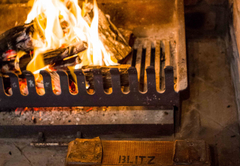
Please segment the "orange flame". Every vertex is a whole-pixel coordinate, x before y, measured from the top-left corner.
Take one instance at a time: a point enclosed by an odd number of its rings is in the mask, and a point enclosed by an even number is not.
[[[60,48],[63,45],[71,45],[77,42],[88,42],[88,47],[87,51],[78,54],[78,55],[82,61],[74,67],[75,69],[80,68],[85,65],[115,65],[117,64],[111,57],[104,47],[103,43],[99,40],[98,33],[98,8],[96,0],[93,1],[94,6],[93,10],[94,16],[90,26],[87,22],[86,22],[81,14],[84,13],[78,4],[78,0],[35,0],[33,4],[32,8],[27,18],[26,23],[30,23],[34,20],[34,27],[33,42],[35,47],[34,50],[34,54],[32,59],[28,65],[27,70],[31,71],[35,74],[39,73],[39,71],[47,68],[43,60],[42,54],[48,50]]]

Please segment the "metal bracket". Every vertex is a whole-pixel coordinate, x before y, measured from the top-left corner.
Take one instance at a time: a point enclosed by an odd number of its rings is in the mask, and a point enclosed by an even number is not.
[[[68,76],[66,72],[60,71],[56,72],[60,75],[61,95],[54,95],[52,88],[51,78],[50,74],[46,71],[41,71],[40,73],[43,77],[45,92],[43,96],[38,95],[36,91],[34,77],[32,73],[25,71],[23,73],[27,80],[27,84],[29,92],[28,96],[23,96],[20,92],[18,78],[14,73],[8,73],[10,78],[13,95],[9,96],[5,94],[3,86],[3,81],[0,76],[0,108],[28,107],[46,107],[81,106],[150,106],[166,106],[170,107],[179,105],[179,93],[175,92],[174,88],[174,84],[173,67],[169,66],[165,67],[165,83],[166,87],[164,92],[157,92],[156,87],[155,72],[154,67],[150,66],[146,69],[147,75],[147,81],[148,89],[146,93],[143,93],[138,90],[138,81],[137,72],[135,67],[130,67],[128,70],[129,77],[130,91],[126,94],[121,91],[120,82],[120,74],[118,70],[114,68],[110,70],[112,78],[112,88],[113,90],[111,94],[107,94],[104,92],[101,72],[97,69],[93,71],[94,77],[94,82],[95,94],[88,94],[86,90],[85,83],[84,73],[80,70],[75,71],[77,78],[78,94],[74,95],[70,93],[68,83]]]

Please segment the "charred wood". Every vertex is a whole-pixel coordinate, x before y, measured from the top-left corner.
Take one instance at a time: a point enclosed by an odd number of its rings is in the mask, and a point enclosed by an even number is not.
[[[55,65],[59,65],[64,64],[65,58],[70,59],[78,56],[76,55],[81,52],[86,50],[88,46],[87,47],[87,43],[83,42],[79,42],[74,45],[63,48],[61,48],[54,50],[49,51],[44,53],[43,56],[44,61],[47,66],[48,64]]]
[[[84,66],[82,70],[83,70],[86,80],[89,85],[89,89],[94,89],[93,74],[93,69],[99,69],[101,71],[103,82],[103,87],[105,90],[111,88],[112,88],[112,82],[110,70],[112,68],[118,68],[118,69],[120,73],[120,78],[121,86],[129,86],[128,69],[131,66],[129,65],[121,65],[117,66],[110,66],[106,67],[94,66]]]
[[[109,15],[105,15],[100,9],[98,9],[99,21],[98,28],[99,38],[102,42],[103,43],[105,48],[110,55],[114,57],[118,60],[121,60],[125,58],[131,52],[131,48],[126,40],[120,32],[112,22],[111,23],[110,17]],[[84,8],[85,13],[83,18],[84,18],[89,25],[92,21],[93,17],[93,5],[89,3],[85,5]]]
[[[17,26],[11,29],[0,35],[0,51],[1,57],[0,55],[0,60],[2,60],[5,58],[3,54],[8,51],[11,50],[16,50],[14,51],[22,50],[26,52],[33,50],[33,46],[32,39],[31,37],[34,31],[33,24],[24,24],[26,25]]]
[[[83,42],[79,42],[74,45],[68,46],[69,47],[59,48],[54,50],[50,50],[42,54],[45,65],[58,66],[65,65],[63,66],[74,65],[75,59],[78,57],[77,54],[87,49],[87,43]],[[31,60],[31,56],[30,53],[27,53],[19,59],[19,64],[18,64],[21,71],[26,70],[26,67]],[[15,59],[9,61],[7,60],[2,61],[2,66],[7,65],[8,65],[9,69],[10,70],[5,70],[2,72],[12,71],[16,64],[14,63],[15,61]]]

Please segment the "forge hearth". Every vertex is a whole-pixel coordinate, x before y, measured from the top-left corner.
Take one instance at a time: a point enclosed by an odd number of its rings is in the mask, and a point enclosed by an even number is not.
[[[96,106],[144,106],[137,110],[142,113],[145,110],[155,110],[155,114],[150,115],[145,122],[138,124],[134,121],[134,115],[129,118],[130,122],[120,121],[115,124],[110,120],[105,123],[102,127],[107,124],[120,125],[128,125],[132,124],[139,125],[153,125],[157,125],[159,129],[148,135],[153,135],[159,133],[165,124],[170,127],[165,128],[173,134],[174,118],[176,127],[180,125],[180,109],[181,105],[180,92],[184,91],[187,87],[187,75],[184,22],[183,7],[183,0],[164,1],[152,0],[151,2],[147,1],[109,1],[107,2],[99,0],[98,7],[111,16],[112,22],[119,28],[127,29],[131,30],[136,38],[133,47],[132,54],[123,62],[130,66],[123,77],[118,68],[113,68],[108,71],[108,75],[104,77],[101,69],[93,69],[93,78],[94,94],[89,94],[86,89],[86,79],[82,70],[76,70],[78,93],[73,95],[69,91],[68,73],[63,71],[57,71],[60,77],[61,95],[55,95],[52,90],[51,77],[48,72],[44,71],[40,73],[43,77],[45,92],[44,96],[39,96],[36,92],[34,77],[30,72],[23,72],[27,80],[29,94],[25,97],[20,93],[18,77],[10,72],[9,76],[13,93],[11,96],[5,94],[4,89],[4,82],[0,79],[0,107],[4,109],[16,107],[64,107],[87,106],[93,107]],[[26,126],[12,126],[7,123],[2,123],[0,130],[3,132],[12,133],[17,130],[23,130]],[[6,12],[15,8],[19,8],[19,10],[30,11],[26,3],[21,4],[15,4],[7,6],[2,12]],[[86,131],[86,129],[79,128],[82,123],[73,121],[77,126],[72,126],[72,133],[82,130]],[[110,93],[105,93],[106,81],[106,77],[110,78],[108,81],[112,88]],[[150,121],[156,114],[159,109],[162,119],[155,121]],[[32,133],[36,133],[37,131],[46,130],[45,126],[37,126],[38,129],[31,128]],[[137,115],[137,112],[133,114],[134,108],[128,108],[124,113]],[[163,119],[169,114],[171,120],[167,122]],[[17,25],[26,20],[24,19],[18,19]],[[10,16],[8,22],[18,18]],[[117,116],[121,117],[121,111],[126,109],[120,109]],[[89,122],[87,125],[96,125],[96,123]],[[51,120],[48,120],[48,124],[54,125]],[[3,27],[1,30],[3,31],[9,28]],[[127,83],[123,85],[123,78]],[[109,127],[110,134],[113,128]],[[129,130],[129,135],[134,130]],[[109,107],[109,112],[113,107]],[[138,133],[142,131],[136,129]],[[29,122],[30,114],[27,120]],[[147,106],[152,108],[144,108]],[[21,125],[25,123],[21,121]]]

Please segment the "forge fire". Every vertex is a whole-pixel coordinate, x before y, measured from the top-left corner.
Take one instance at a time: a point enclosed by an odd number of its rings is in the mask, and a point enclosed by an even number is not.
[[[124,36],[110,20],[110,16],[105,14],[98,8],[96,0],[92,2],[83,2],[80,7],[77,0],[32,0],[28,2],[33,7],[28,15],[24,25],[14,27],[1,35],[0,40],[1,45],[0,48],[1,73],[5,80],[9,78],[4,74],[10,71],[13,72],[19,76],[20,90],[23,95],[28,95],[26,79],[22,75],[22,71],[26,70],[30,71],[35,75],[36,87],[38,94],[44,95],[43,77],[38,73],[43,69],[49,72],[52,78],[53,90],[55,94],[60,94],[61,90],[59,82],[59,77],[55,70],[61,70],[68,71],[70,76],[70,86],[71,92],[75,92],[77,89],[75,85],[76,81],[76,77],[73,71],[76,69],[81,69],[98,68],[101,66],[117,66],[119,61],[124,59],[131,51],[129,44],[130,31]],[[12,95],[11,87],[5,87],[7,94]],[[126,31],[122,30],[124,35]],[[87,87],[90,86],[88,82]]]
[[[173,1],[159,2],[150,3],[146,1],[124,3],[119,6],[119,2],[107,3],[93,1],[53,0],[49,1],[35,0],[25,5],[26,13],[19,24],[11,25],[9,30],[4,30],[0,38],[1,75],[3,92],[0,96],[2,107],[56,107],[89,106],[143,106],[155,105],[176,107],[179,103],[179,91],[187,88],[187,75],[184,30],[180,28],[183,22],[182,5]],[[155,10],[145,10],[144,15],[140,9],[147,9],[151,8]],[[168,10],[159,10],[172,6]],[[131,9],[136,4],[136,10]]]

